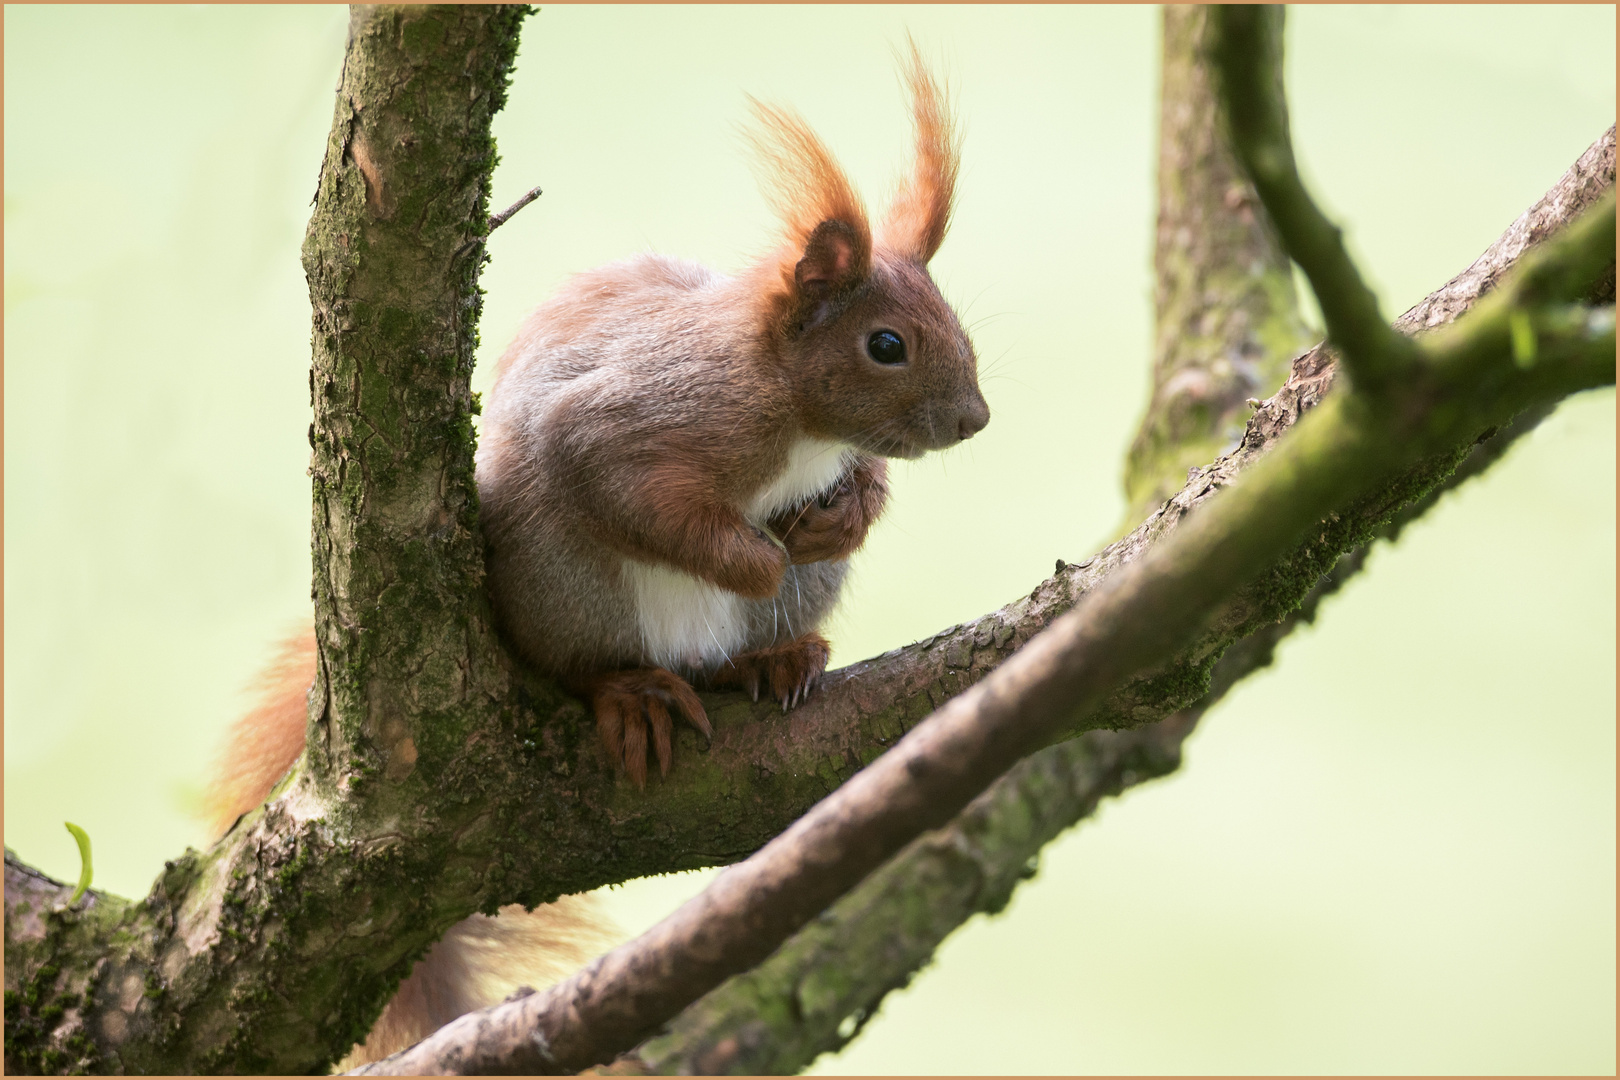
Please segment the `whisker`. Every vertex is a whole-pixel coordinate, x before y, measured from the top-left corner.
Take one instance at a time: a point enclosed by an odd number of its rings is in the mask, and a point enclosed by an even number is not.
[[[996,381],[1009,381],[1028,390],[1035,390],[1030,384],[1014,376],[1003,374],[984,376],[979,379],[981,384]]]
[[[706,614],[702,616],[706,628],[721,654],[727,664],[732,663],[732,658],[726,650],[715,634],[710,624]]]
[[[968,314],[976,303],[980,300],[989,289],[990,285],[985,285],[969,300],[962,304],[951,304],[952,308],[957,311],[959,317]]]
[[[1004,311],[990,313],[975,320],[963,328],[970,336],[979,329],[992,323],[997,320],[1007,317],[1016,313]]]

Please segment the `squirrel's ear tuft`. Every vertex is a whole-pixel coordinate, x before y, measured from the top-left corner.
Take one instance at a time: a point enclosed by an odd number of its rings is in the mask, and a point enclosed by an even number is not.
[[[915,135],[915,160],[911,176],[903,182],[880,230],[879,245],[923,264],[929,261],[941,246],[949,224],[959,165],[960,133],[950,113],[947,95],[925,66],[915,41],[908,37],[908,58],[902,62],[904,79],[911,94]]]
[[[824,290],[811,298],[820,299],[870,273],[872,242],[866,210],[844,172],[822,142],[798,114],[750,99],[756,123],[744,132],[757,157],[762,187],[787,229],[781,276],[797,292],[809,296],[806,290]]]

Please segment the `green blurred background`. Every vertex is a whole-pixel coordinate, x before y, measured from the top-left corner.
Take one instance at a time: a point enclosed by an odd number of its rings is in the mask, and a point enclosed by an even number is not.
[[[1570,401],[1485,478],[1450,496],[1279,650],[1279,664],[1231,693],[1190,741],[1183,774],[1130,793],[1054,845],[1004,915],[970,923],[842,1056],[819,1063],[825,1072],[1613,1072],[1615,1067],[1614,396],[1609,390]],[[275,638],[308,618],[308,305],[297,255],[332,110],[347,13],[330,7],[8,7],[5,12],[5,841],[59,878],[78,872],[64,818],[85,826],[95,842],[98,887],[141,896],[167,857],[207,839],[188,816],[216,737]],[[879,206],[906,159],[907,127],[890,48],[909,29],[952,76],[968,136],[956,220],[934,272],[974,333],[994,421],[965,449],[895,468],[892,508],[862,553],[832,631],[836,663],[853,661],[997,607],[1108,541],[1122,511],[1119,463],[1147,394],[1158,12],[1154,8],[547,8],[528,23],[508,109],[498,118],[497,208],[539,183],[546,194],[492,238],[478,387],[524,312],[568,274],[649,248],[737,269],[773,229],[736,135],[747,93],[799,107]],[[1290,14],[1288,77],[1300,157],[1392,316],[1464,267],[1613,121],[1615,30],[1612,7],[1303,8]],[[608,896],[627,931],[647,926],[706,879],[699,873],[634,884]]]

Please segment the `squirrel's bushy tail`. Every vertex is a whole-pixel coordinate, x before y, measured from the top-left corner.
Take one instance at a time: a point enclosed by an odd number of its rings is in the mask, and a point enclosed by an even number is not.
[[[579,893],[527,912],[520,904],[501,908],[497,918],[474,914],[451,928],[414,967],[361,1043],[334,1070],[344,1072],[411,1046],[459,1016],[500,1002],[521,986],[542,989],[562,980],[612,944],[612,936],[593,896]]]
[[[540,989],[558,981],[613,944],[616,934],[592,897],[577,894],[527,912],[519,904],[501,908],[498,917],[474,915],[453,926],[412,969],[367,1036],[337,1067],[342,1072],[405,1048],[461,1015],[499,1002],[522,985]],[[304,630],[286,640],[253,685],[254,705],[234,722],[216,762],[204,806],[213,835],[223,835],[242,814],[260,805],[297,760],[304,746],[308,692],[317,670],[314,630]]]
[[[272,660],[259,674],[250,688],[254,705],[235,720],[217,753],[204,802],[204,815],[212,836],[219,837],[229,830],[239,816],[260,805],[295,762],[304,748],[308,692],[314,680],[316,665],[316,643],[313,629],[302,630],[283,641]]]

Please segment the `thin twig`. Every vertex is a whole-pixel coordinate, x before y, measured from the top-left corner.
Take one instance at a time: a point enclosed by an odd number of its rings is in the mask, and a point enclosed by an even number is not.
[[[518,212],[536,199],[543,193],[541,187],[536,186],[505,210],[491,216],[488,223],[488,231],[492,232],[502,225]]]

